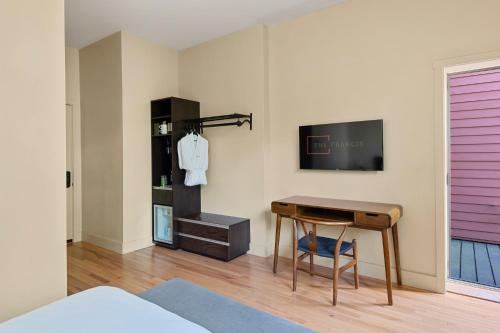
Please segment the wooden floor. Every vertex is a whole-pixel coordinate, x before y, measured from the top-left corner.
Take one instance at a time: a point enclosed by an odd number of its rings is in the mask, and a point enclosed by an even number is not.
[[[496,244],[489,244],[480,242],[452,239],[450,247],[450,278],[458,280],[496,287],[500,288],[500,245]]]
[[[77,243],[68,246],[68,290],[70,294],[96,286],[103,285],[117,286],[134,293],[138,293],[166,280],[176,277],[182,278],[261,310],[286,318],[322,332],[500,332],[500,304],[450,293],[443,295],[407,288],[394,288],[394,306],[386,305],[385,282],[361,277],[360,289],[354,290],[352,276],[347,275],[340,280],[339,303],[336,307],[331,306],[331,281],[320,277],[314,277],[299,271],[297,293],[291,292],[291,261],[282,257],[276,276],[272,274],[272,259],[246,255],[227,263],[180,251],[174,251],[158,247],[152,247],[131,253],[123,256],[86,243]]]

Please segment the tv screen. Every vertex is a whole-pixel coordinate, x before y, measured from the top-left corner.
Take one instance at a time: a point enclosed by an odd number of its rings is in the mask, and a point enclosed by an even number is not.
[[[364,121],[304,126],[299,126],[300,148],[300,169],[341,170],[350,170],[383,171],[383,120],[372,120],[370,121]]]

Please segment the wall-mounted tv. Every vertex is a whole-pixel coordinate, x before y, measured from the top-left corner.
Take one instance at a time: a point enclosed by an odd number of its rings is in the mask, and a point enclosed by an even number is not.
[[[383,171],[383,120],[371,120],[369,121],[363,121],[305,126],[299,126],[300,148],[300,169],[339,170]]]

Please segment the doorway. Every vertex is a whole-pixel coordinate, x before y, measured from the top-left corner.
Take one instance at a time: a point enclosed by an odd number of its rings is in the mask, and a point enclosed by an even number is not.
[[[448,210],[449,233],[448,279],[495,289],[500,288],[500,67],[482,67],[478,64],[465,69],[461,67],[455,71],[449,70],[447,77],[448,133]]]
[[[67,233],[66,238],[68,242],[73,241],[74,237],[74,180],[73,182],[74,174],[74,156],[73,149],[74,145],[73,110],[73,105],[69,104],[66,104],[66,115],[65,113],[66,121],[66,187],[67,225]]]

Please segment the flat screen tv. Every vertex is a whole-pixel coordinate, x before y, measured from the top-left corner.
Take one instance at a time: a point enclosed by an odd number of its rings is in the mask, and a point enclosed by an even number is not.
[[[371,120],[369,121],[363,121],[305,126],[299,126],[300,150],[300,169],[339,170],[383,171],[383,120]]]

